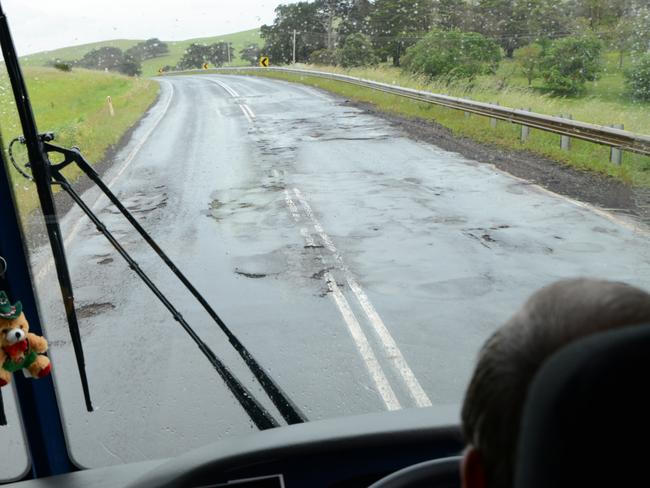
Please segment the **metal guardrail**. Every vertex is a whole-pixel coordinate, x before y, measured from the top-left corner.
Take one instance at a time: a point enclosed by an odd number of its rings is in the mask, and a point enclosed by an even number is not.
[[[272,71],[335,80],[420,101],[506,121],[599,144],[613,147],[622,150],[650,156],[650,136],[613,128],[552,116],[481,102],[402,87],[346,75],[303,69],[276,67],[263,68],[257,67],[216,68],[208,71]],[[184,72],[169,72],[166,74],[182,73]],[[199,70],[191,70],[198,72],[206,72]]]

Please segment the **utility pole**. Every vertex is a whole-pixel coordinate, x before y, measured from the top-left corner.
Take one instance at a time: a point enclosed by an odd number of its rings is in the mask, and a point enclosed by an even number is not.
[[[294,28],[293,33],[293,64],[297,63],[296,62],[296,31]]]
[[[231,42],[228,42],[227,45],[227,52],[228,62],[230,66],[231,60]]]

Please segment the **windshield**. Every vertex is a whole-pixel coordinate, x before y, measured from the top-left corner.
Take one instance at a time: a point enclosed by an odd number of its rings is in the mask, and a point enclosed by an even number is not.
[[[650,207],[650,10],[644,0],[359,0],[187,2],[59,1],[54,4],[3,0],[40,132],[53,131],[57,147],[76,147],[114,194],[208,304],[204,307],[76,163],[61,172],[134,262],[128,263],[59,185],[53,191],[73,287],[93,411],[87,411],[68,322],[44,218],[24,145],[16,138],[23,134],[4,63],[0,75],[0,128],[23,230],[70,456],[77,465],[90,468],[173,456],[218,440],[242,436],[261,427],[243,405],[251,397],[281,427],[291,422],[267,393],[265,374],[298,418],[312,420],[407,408],[460,406],[480,344],[536,290],[559,279],[582,276],[619,280],[648,289],[648,227]],[[30,468],[12,386],[1,388],[9,426],[1,427],[0,480],[17,479]],[[210,353],[244,388],[238,396]],[[135,268],[148,275],[158,292],[144,283]]]

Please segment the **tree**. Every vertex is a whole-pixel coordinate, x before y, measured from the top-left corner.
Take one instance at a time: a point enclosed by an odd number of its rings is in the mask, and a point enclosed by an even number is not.
[[[85,54],[81,59],[76,62],[77,65],[84,68],[114,71],[119,71],[120,64],[122,64],[124,55],[121,49],[114,47],[109,47],[107,46],[92,50]]]
[[[350,0],[339,24],[337,30],[337,37],[341,45],[344,45],[347,37],[352,34],[359,33],[369,35],[372,33],[370,18],[373,7],[369,0]]]
[[[631,96],[636,99],[646,101],[650,101],[650,53],[641,56],[634,61],[632,68],[631,68],[625,72],[626,84]]]
[[[275,10],[275,18],[272,25],[262,25],[261,30],[261,36],[265,41],[263,52],[268,55],[274,64],[292,63],[293,51],[293,34],[296,30],[296,62],[306,62],[313,51],[326,48],[327,33],[324,26],[328,23],[324,19],[320,3],[302,1],[293,4],[285,5],[279,5]]]
[[[186,48],[186,49],[182,57],[177,64],[177,68],[182,70],[187,69],[196,69],[201,68],[204,63],[209,62],[213,52],[209,46],[193,43]]]
[[[119,66],[118,71],[129,76],[137,76],[141,75],[141,62],[137,59],[131,55],[125,54],[122,59],[122,61]]]
[[[84,55],[81,59],[75,62],[75,65],[85,68],[102,70],[115,71],[131,76],[139,75],[141,72],[141,66],[140,61],[129,55],[125,55],[120,48],[106,46],[92,50]]]
[[[369,36],[359,33],[348,36],[342,49],[340,55],[340,62],[341,66],[346,67],[364,66],[376,64],[378,60],[373,50],[372,42]]]
[[[255,66],[258,64],[261,54],[261,50],[257,44],[252,44],[240,50],[239,57],[243,60],[249,62],[251,66]]]
[[[399,66],[401,57],[406,49],[415,43],[429,31],[432,26],[433,0],[376,0],[370,18],[373,34],[373,43],[378,53],[384,58],[391,57],[394,66]]]
[[[446,76],[452,78],[467,78],[472,79],[476,76],[495,72],[501,57],[499,46],[493,41],[477,33],[466,33],[458,30],[448,31],[434,29],[424,38],[407,50],[403,64],[404,68],[414,73],[426,74],[431,77]]]
[[[319,65],[334,66],[338,64],[339,57],[339,53],[335,50],[322,49],[314,51],[310,54],[309,61],[312,64]]]
[[[486,36],[497,40],[506,53],[506,57],[512,58],[514,51],[521,43],[520,39],[525,31],[524,19],[519,18],[515,14],[519,12],[515,9],[515,0],[479,0],[477,7],[477,17],[480,23],[477,30]]]
[[[221,41],[208,46],[209,51],[209,55],[208,60],[216,66],[221,66],[232,59],[234,55],[234,50],[230,43]]]
[[[623,15],[629,2],[618,0],[572,0],[569,5],[573,11],[573,17],[582,17],[587,20],[592,31],[596,32],[614,26]]]
[[[462,31],[468,31],[472,30],[472,26],[471,21],[472,17],[471,12],[471,5],[465,0],[434,0],[433,7],[433,22],[436,27],[446,30],[458,29]]]
[[[157,38],[150,38],[133,46],[125,51],[125,55],[129,55],[138,60],[141,61],[165,55],[169,52],[167,44],[161,41]]]
[[[533,43],[519,49],[514,52],[514,57],[520,65],[523,73],[527,80],[529,87],[532,83],[532,80],[537,77],[542,56],[543,50],[541,45]]]
[[[650,6],[646,5],[635,9],[631,13],[632,22],[631,20],[633,34],[631,46],[631,51],[638,54],[650,51]]]
[[[594,35],[577,37],[567,37],[553,42],[545,53],[541,63],[541,73],[548,87],[555,93],[575,95],[583,92],[586,81],[592,81],[596,79],[601,68],[600,59],[602,44]]]

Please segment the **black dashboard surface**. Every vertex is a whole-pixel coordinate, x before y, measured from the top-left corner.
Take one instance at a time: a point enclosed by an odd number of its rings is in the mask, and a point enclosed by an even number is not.
[[[419,462],[458,454],[463,447],[458,426],[458,407],[449,407],[433,407],[363,415],[317,421],[259,432],[236,438],[231,438],[191,451],[173,459],[152,461],[83,471],[39,480],[32,480],[11,484],[17,488],[50,488],[56,486],[69,486],[75,488],[82,486],[138,488],[230,486],[242,487],[332,487],[341,488],[366,486],[394,471]]]

